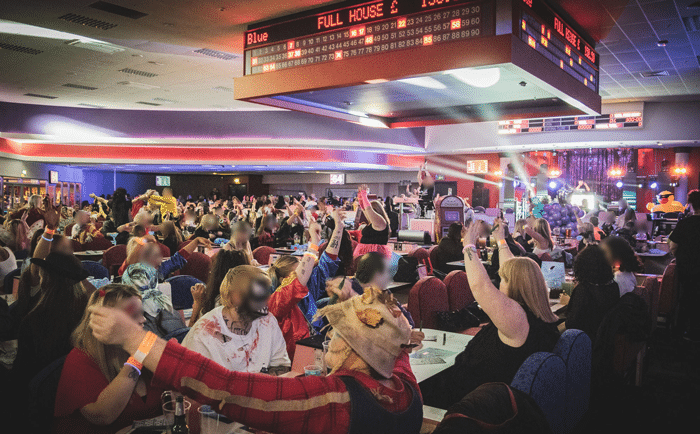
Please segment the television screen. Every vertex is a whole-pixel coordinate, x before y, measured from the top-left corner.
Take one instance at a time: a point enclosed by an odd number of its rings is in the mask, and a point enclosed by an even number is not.
[[[49,183],[54,184],[58,183],[58,172],[56,171],[49,171]]]
[[[330,177],[330,184],[333,185],[344,185],[345,183],[345,175],[343,174],[331,174]]]
[[[156,176],[156,186],[163,187],[169,187],[170,185],[170,177],[168,176]]]
[[[459,222],[460,220],[460,212],[458,211],[445,211],[444,214],[444,220],[447,222]]]

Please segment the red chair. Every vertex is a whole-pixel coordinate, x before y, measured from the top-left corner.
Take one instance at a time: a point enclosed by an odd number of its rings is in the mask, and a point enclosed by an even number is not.
[[[161,251],[162,256],[165,258],[167,258],[171,256],[171,253],[169,248],[163,244],[161,243],[157,243],[157,244]]]
[[[91,242],[83,244],[82,247],[84,251],[91,250],[104,251],[110,249],[113,245],[110,239],[100,236],[94,238]]]
[[[677,298],[678,285],[676,273],[676,265],[674,261],[666,267],[661,280],[659,300],[659,314],[665,317],[670,316],[675,309]]]
[[[431,265],[434,267],[439,265],[437,246],[438,245],[432,245],[428,251]]]
[[[205,254],[194,252],[189,255],[186,265],[180,270],[180,275],[188,275],[196,278],[203,282],[207,282],[211,267],[211,258]]]
[[[417,259],[419,265],[426,265],[428,274],[432,274],[432,264],[430,260],[430,256],[429,251],[421,247],[419,247],[410,252],[408,255]]]
[[[72,223],[66,226],[65,225],[63,232],[64,236],[66,236],[70,238],[72,234],[72,229],[75,224],[76,223]]]
[[[74,252],[81,252],[85,250],[82,244],[77,240],[71,239],[72,247]]]
[[[180,243],[177,248],[178,251],[185,247],[186,246],[192,241],[188,240],[187,240]]]
[[[262,265],[267,265],[269,262],[269,256],[276,253],[276,250],[274,248],[267,246],[261,246],[256,248],[253,252],[253,257],[258,263]]]
[[[421,326],[426,328],[437,329],[436,312],[444,312],[449,311],[449,306],[447,289],[444,283],[439,279],[433,276],[428,276],[418,281],[411,289],[409,295],[408,309],[417,327]]]
[[[104,252],[102,260],[103,266],[107,268],[112,276],[116,276],[118,274],[118,270],[126,259],[127,255],[126,249],[126,245],[115,245],[110,248]]]
[[[457,311],[472,303],[475,300],[469,285],[465,271],[458,270],[454,270],[445,277],[444,282],[447,289],[449,306],[449,311]]]

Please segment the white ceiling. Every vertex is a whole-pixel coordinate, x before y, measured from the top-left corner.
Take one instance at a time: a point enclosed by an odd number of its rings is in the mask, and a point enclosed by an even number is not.
[[[242,75],[242,33],[247,23],[286,15],[330,2],[321,0],[201,0],[193,1],[145,0],[110,0],[114,4],[148,14],[136,20],[90,7],[94,0],[0,0],[0,40],[0,99],[12,102],[66,106],[94,106],[125,109],[192,110],[260,110],[263,106],[233,101],[233,78]],[[700,95],[700,8],[687,8],[694,0],[630,0],[627,7],[607,10],[611,17],[620,16],[618,22],[597,48],[601,55],[601,94],[606,101],[644,99],[649,100],[681,96]],[[125,50],[114,54],[106,54],[64,44],[69,40],[83,37],[108,42]],[[67,14],[75,14],[104,22],[109,29],[104,30],[58,19]],[[194,52],[203,48],[220,51],[223,55],[232,54],[236,57],[227,61]],[[666,69],[670,76],[659,78],[642,78],[639,73]],[[3,43],[40,51],[37,55],[13,51]],[[126,68],[156,75],[150,77],[119,71]],[[151,87],[147,89],[125,86],[121,82],[133,82]],[[670,43],[664,48],[656,47],[658,39],[667,39]],[[91,90],[66,87],[66,84],[95,87]],[[27,93],[57,97],[53,99],[28,96]],[[691,32],[686,29],[683,18],[691,25]],[[30,25],[36,27],[16,26],[11,22]],[[47,28],[62,33],[41,31]]]

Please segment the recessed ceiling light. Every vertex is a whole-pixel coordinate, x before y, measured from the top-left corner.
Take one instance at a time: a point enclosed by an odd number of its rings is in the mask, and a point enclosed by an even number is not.
[[[670,42],[667,40],[660,40],[658,41],[657,42],[657,46],[660,47],[665,47]]]

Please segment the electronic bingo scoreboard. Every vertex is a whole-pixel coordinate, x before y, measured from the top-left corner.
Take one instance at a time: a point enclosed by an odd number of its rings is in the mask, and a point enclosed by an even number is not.
[[[336,62],[355,57],[411,49],[419,51],[421,47],[454,41],[493,35],[495,22],[494,3],[490,1],[456,0],[381,0],[344,7],[250,30],[245,33],[245,75],[252,75],[328,62]]]

